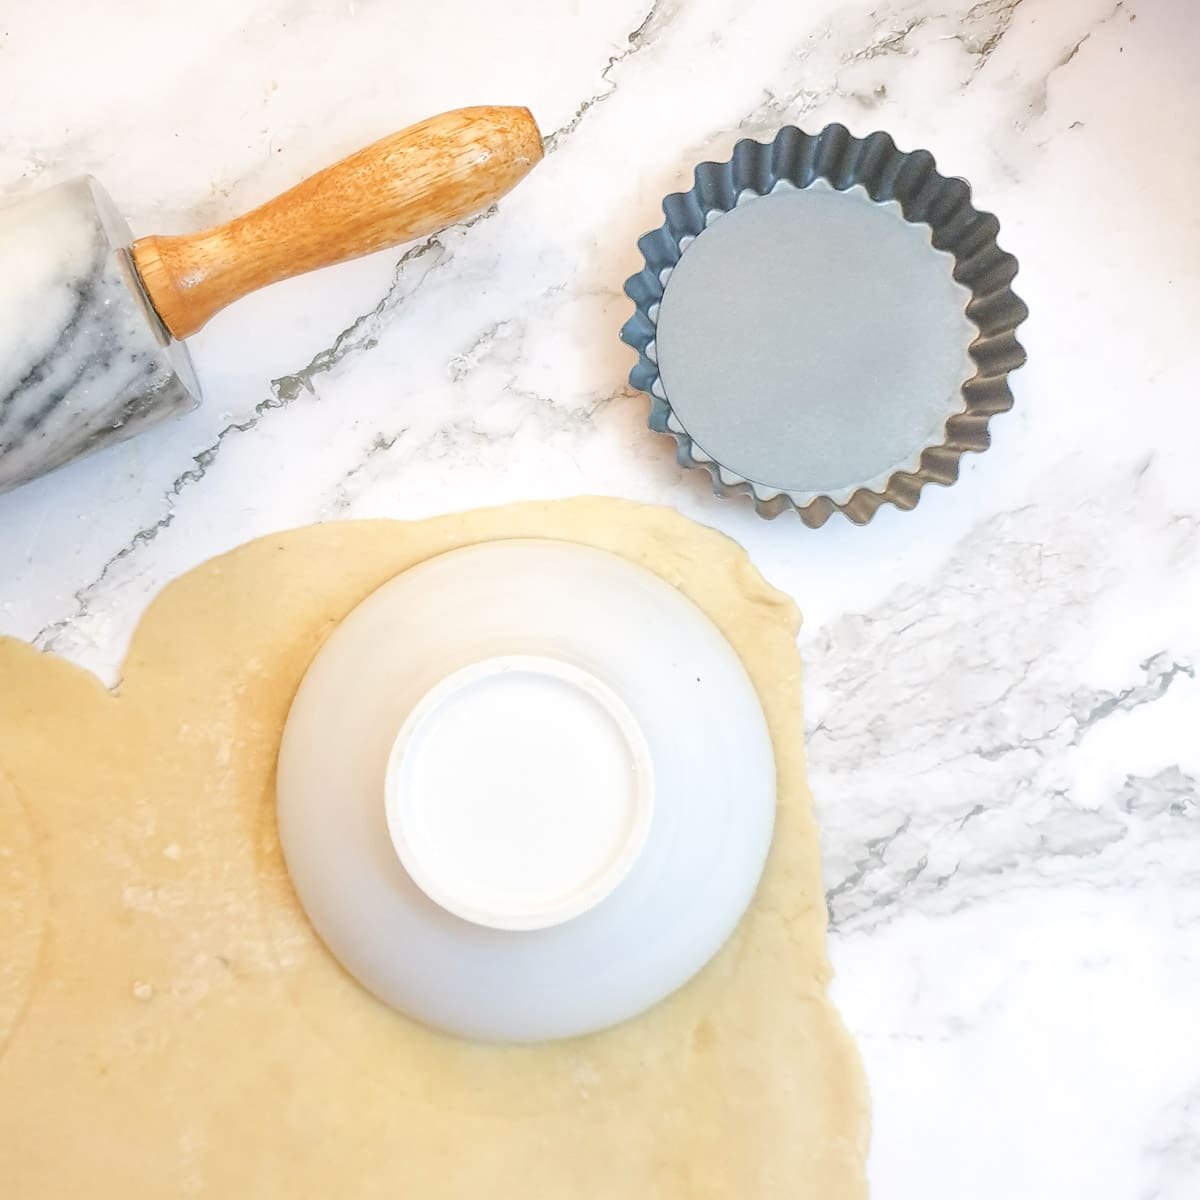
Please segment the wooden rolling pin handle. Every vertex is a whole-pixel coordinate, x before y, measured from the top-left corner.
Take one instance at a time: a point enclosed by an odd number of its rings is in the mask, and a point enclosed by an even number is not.
[[[140,238],[132,247],[133,258],[151,302],[173,337],[183,338],[199,330],[215,313],[243,296],[270,283],[386,248],[434,232],[483,208],[510,190],[542,157],[542,138],[529,109],[516,107],[472,107],[441,114],[385,138],[309,178],[264,205],[221,226],[185,236]]]

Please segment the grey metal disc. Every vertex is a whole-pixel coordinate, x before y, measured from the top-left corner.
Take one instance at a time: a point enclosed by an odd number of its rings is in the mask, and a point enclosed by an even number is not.
[[[962,385],[975,371],[967,350],[978,331],[964,314],[971,292],[953,280],[954,257],[933,248],[928,225],[906,222],[897,203],[875,203],[860,186],[841,192],[819,179],[805,189],[786,187],[720,214],[684,251],[667,282],[657,319],[656,356],[666,399],[696,446],[724,466],[757,483],[794,492],[843,496],[859,487],[880,484],[897,468],[914,469],[922,449],[941,440],[946,419],[964,409]]]

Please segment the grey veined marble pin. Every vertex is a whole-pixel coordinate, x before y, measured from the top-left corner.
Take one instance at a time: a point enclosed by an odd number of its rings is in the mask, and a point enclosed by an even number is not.
[[[988,417],[1012,406],[1007,374],[1025,360],[1014,332],[1028,311],[1011,290],[1017,261],[996,246],[997,219],[972,207],[967,183],[938,175],[928,151],[900,152],[884,132],[858,140],[837,124],[812,135],[787,127],[769,145],[743,139],[728,162],[700,164],[692,190],[665,198],[663,226],[639,240],[646,265],[625,284],[636,309],[621,335],[640,354],[630,381],[651,396],[650,427],[675,437],[679,463],[708,470],[718,495],[748,494],[763,517],[794,508],[807,525],[820,526],[835,510],[862,524],[885,502],[912,509],[925,482],[953,483],[962,453],[988,447]]]
[[[16,486],[108,443],[124,439],[166,417],[194,407],[200,392],[183,345],[171,338],[143,299],[129,255],[131,233],[95,180],[83,177],[0,208],[0,491]]]
[[[480,106],[441,114],[372,144],[244,215],[214,229],[173,237],[144,237],[131,244],[129,230],[94,179],[78,179],[0,209],[0,491],[6,490],[191,407],[200,399],[195,378],[181,342],[226,305],[267,284],[420,237],[487,207],[517,183],[541,158],[544,144],[535,121],[526,108]]]

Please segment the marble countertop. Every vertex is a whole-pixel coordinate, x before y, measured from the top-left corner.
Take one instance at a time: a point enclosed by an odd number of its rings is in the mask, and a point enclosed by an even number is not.
[[[549,135],[547,160],[488,217],[410,248],[279,285],[221,314],[191,345],[208,400],[195,414],[0,499],[0,631],[35,641],[114,679],[129,633],[153,592],[192,564],[264,532],[315,521],[368,516],[410,517],[525,498],[600,492],[667,504],[730,533],[804,609],[810,773],[822,822],[837,1000],[864,1053],[874,1095],[873,1194],[929,1200],[1190,1200],[1200,1193],[1200,435],[1194,324],[1200,309],[1200,158],[1191,124],[1200,103],[1200,11],[1188,0],[631,0],[407,5],[214,0],[202,7],[123,0],[50,20],[39,5],[0,1],[0,188],[18,195],[85,171],[100,175],[139,233],[184,231],[234,215],[363,143],[442,109],[477,103],[528,103]],[[687,185],[692,164],[792,121],[813,129],[833,120],[934,150],[942,170],[967,176],[1023,266],[1016,287],[1031,309],[1013,413],[993,421],[993,449],[967,459],[956,487],[927,489],[915,513],[886,510],[866,529],[837,519],[818,532],[710,497],[705,476],[675,467],[672,441],[645,431],[645,400],[625,385],[631,357],[615,336],[630,307],[620,291],[663,194]]]

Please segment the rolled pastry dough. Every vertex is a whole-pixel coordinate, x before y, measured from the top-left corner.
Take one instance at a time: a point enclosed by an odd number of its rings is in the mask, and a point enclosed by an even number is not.
[[[0,1184],[5,1197],[233,1197],[576,1200],[756,1200],[769,1197],[851,1200],[865,1195],[866,1092],[856,1052],[830,1003],[817,837],[804,776],[795,606],[764,583],[736,544],[671,512],[613,500],[583,499],[454,515],[413,524],[378,521],[315,526],[256,541],[199,567],[162,591],[139,626],[115,694],[80,669],[14,640],[0,641]],[[372,589],[422,559],[465,544],[505,537],[557,537],[609,549],[651,568],[698,602],[740,653],[760,693],[778,756],[779,808],[775,840],[757,897],[734,937],[695,981],[642,1017],[599,1035],[536,1047],[477,1045],[431,1032],[386,1009],[346,975],[314,935],[289,885],[274,827],[273,770],[281,730],[296,685],[323,637]]]

